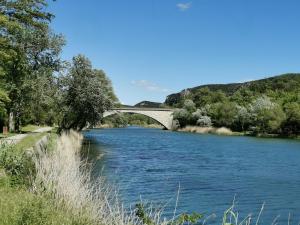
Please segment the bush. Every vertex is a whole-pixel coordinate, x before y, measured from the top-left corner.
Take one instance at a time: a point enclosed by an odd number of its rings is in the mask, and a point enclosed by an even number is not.
[[[197,121],[197,125],[204,127],[210,127],[212,125],[211,118],[207,116],[201,116]]]
[[[10,183],[12,186],[23,185],[27,186],[30,184],[31,180],[32,177],[35,172],[35,169],[33,161],[32,161],[30,156],[24,151],[20,151],[15,145],[7,145],[3,144],[0,148],[0,163],[3,168],[10,177],[11,175]]]
[[[0,225],[32,225],[30,224],[38,225],[58,225],[62,224],[67,225],[81,225],[93,225],[89,220],[83,217],[76,217],[68,212],[66,209],[57,207],[54,201],[50,199],[45,196],[39,196],[22,189],[11,188],[7,187],[0,187]]]
[[[284,133],[289,135],[294,134],[299,135],[300,133],[300,104],[295,102],[291,102],[293,103],[288,103],[284,106],[284,110],[286,114],[286,120],[283,125],[283,131]]]

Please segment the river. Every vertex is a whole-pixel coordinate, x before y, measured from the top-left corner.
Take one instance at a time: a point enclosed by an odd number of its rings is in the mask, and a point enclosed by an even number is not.
[[[137,202],[141,199],[153,202],[155,206],[165,205],[165,216],[170,217],[174,209],[177,195],[179,191],[178,213],[187,212],[196,212],[203,213],[208,216],[215,212],[217,218],[209,220],[211,224],[220,224],[220,219],[224,211],[231,206],[233,200],[235,199],[237,209],[242,217],[249,213],[258,214],[264,201],[265,205],[259,224],[271,224],[274,218],[280,214],[278,221],[287,224],[289,212],[291,216],[291,224],[298,224],[300,220],[300,141],[280,139],[270,139],[234,136],[202,135],[198,134],[166,131],[158,129],[150,129],[134,127],[116,129],[94,129],[84,133],[85,137],[92,142],[91,149],[104,154],[102,158],[96,162],[93,172],[95,176],[100,175],[106,176],[109,182],[117,186],[122,199],[126,206]]]

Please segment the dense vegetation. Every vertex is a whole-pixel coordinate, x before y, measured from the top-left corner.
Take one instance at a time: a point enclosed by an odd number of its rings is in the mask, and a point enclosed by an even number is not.
[[[125,127],[129,125],[133,125],[147,127],[151,126],[154,127],[154,126],[159,127],[160,125],[158,122],[151,118],[147,116],[139,114],[135,114],[123,113],[121,114],[115,114],[105,118],[101,121],[101,124],[107,125],[109,127]]]
[[[0,127],[9,125],[10,131],[20,131],[22,125],[31,124],[45,124],[49,125],[58,124],[63,129],[75,128],[80,130],[87,125],[93,125],[101,116],[105,109],[111,107],[116,100],[109,80],[103,71],[99,70],[93,69],[90,61],[85,57],[81,55],[74,57],[71,63],[62,61],[60,57],[61,50],[65,43],[64,37],[60,34],[54,33],[49,26],[54,17],[51,13],[47,12],[47,0],[32,0],[28,1],[18,0],[15,1],[5,0],[0,2]]]
[[[173,113],[178,126],[183,127],[187,125],[212,126],[219,127],[228,127],[235,131],[246,131],[252,134],[273,134],[289,136],[300,135],[300,74],[286,74],[283,75],[255,81],[238,84],[218,85],[207,85],[185,90],[179,93],[168,96],[165,103],[171,106],[179,108]]]
[[[149,108],[161,108],[165,107],[165,105],[161,103],[157,102],[145,101],[141,101],[143,102],[140,102],[133,106],[136,106],[134,107]]]

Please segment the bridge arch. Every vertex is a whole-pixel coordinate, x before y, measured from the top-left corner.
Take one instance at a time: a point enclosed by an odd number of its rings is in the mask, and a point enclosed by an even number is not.
[[[103,117],[104,118],[111,115],[119,113],[131,113],[144,115],[149,117],[153,119],[169,130],[172,129],[173,117],[173,111],[168,109],[157,109],[139,108],[141,109],[135,108],[120,108],[118,109],[113,109],[109,111],[104,112]]]

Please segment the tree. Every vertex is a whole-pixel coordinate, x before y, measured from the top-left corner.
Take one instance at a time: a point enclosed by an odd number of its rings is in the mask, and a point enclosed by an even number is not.
[[[284,107],[284,111],[286,115],[286,121],[284,121],[283,126],[283,131],[284,133],[289,135],[294,134],[299,135],[300,133],[300,103],[294,102],[289,102],[291,103],[287,103]]]
[[[211,116],[213,124],[218,127],[220,127],[224,126],[230,128],[233,126],[236,114],[237,114],[237,110],[236,105],[235,103],[226,101],[227,102],[219,103],[212,104],[209,112],[209,116]]]
[[[238,130],[243,131],[245,131],[248,127],[250,123],[251,119],[251,115],[246,107],[237,105],[237,114],[235,116],[235,125],[236,125]]]
[[[37,99],[32,99],[35,95],[38,99],[41,95],[35,93],[37,90],[32,88],[33,84],[37,82],[40,76],[46,76],[51,79],[53,72],[59,70],[60,64],[59,54],[64,41],[61,35],[54,34],[48,27],[53,15],[45,11],[47,5],[45,0],[32,0],[28,1],[18,0],[14,1],[2,0],[0,6],[0,72],[6,85],[6,89],[11,100],[10,104],[8,107],[11,115],[14,115],[16,128],[18,131],[22,118],[27,117],[30,110],[26,107],[31,103],[41,101]]]
[[[201,116],[197,121],[197,125],[201,126],[202,127],[208,127],[212,126],[211,118],[208,116]]]
[[[272,102],[268,97],[264,96],[256,99],[250,106],[251,115],[252,119],[252,123],[255,127],[254,131],[260,133],[280,133],[280,129],[282,124],[285,119],[286,116],[281,107],[277,104]]]
[[[193,99],[197,107],[202,107],[206,105],[206,104],[210,104],[212,102],[211,99],[211,92],[209,88],[207,87],[203,87],[205,88],[202,88],[196,91],[196,92],[193,97]]]
[[[87,126],[93,126],[97,124],[102,117],[103,112],[111,108],[116,100],[114,94],[112,98],[113,91],[109,81],[106,77],[104,73],[100,74],[99,70],[94,70],[89,59],[82,55],[77,55],[79,56],[73,57],[72,64],[67,73],[61,80],[62,83],[63,99],[62,105],[64,106],[63,118],[60,124],[60,130],[64,129],[65,130],[71,129],[80,130]]]
[[[173,113],[173,119],[177,121],[178,121],[178,122],[180,126],[180,127],[184,127],[184,126],[188,125],[191,117],[191,115],[188,110],[184,109],[175,109]]]
[[[196,110],[195,104],[192,100],[188,99],[186,100],[185,100],[183,104],[183,108],[181,109],[177,109],[173,112],[173,116],[174,120],[178,120],[179,123],[181,127],[183,127],[189,124],[193,121],[193,115],[192,115]]]
[[[192,100],[188,99],[184,101],[184,103],[183,108],[185,109],[190,113],[194,112],[196,109],[195,104]]]
[[[10,100],[7,94],[4,90],[0,89],[0,127],[2,128],[3,125],[5,125],[7,117],[6,105],[10,102]]]

